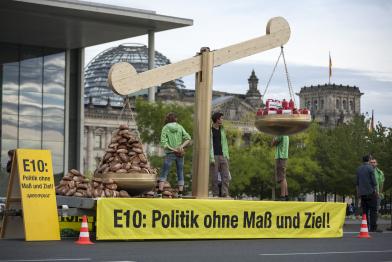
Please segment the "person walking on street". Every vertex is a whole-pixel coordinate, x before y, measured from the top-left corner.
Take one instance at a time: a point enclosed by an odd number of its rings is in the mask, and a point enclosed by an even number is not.
[[[356,174],[356,184],[357,194],[361,201],[361,205],[363,212],[367,217],[367,221],[370,232],[382,232],[382,230],[377,229],[377,200],[378,196],[377,189],[377,185],[374,173],[373,167],[369,163],[370,157],[371,156],[367,155],[363,157],[363,164],[357,169]]]
[[[381,201],[383,198],[383,187],[385,179],[384,173],[378,167],[377,159],[373,158],[370,160],[370,163],[374,169],[374,173],[377,186],[376,185],[377,194],[378,192],[377,205],[377,210],[380,210],[381,205]]]
[[[282,201],[287,201],[289,200],[288,193],[288,187],[286,177],[286,173],[288,157],[289,145],[289,137],[287,136],[275,136],[272,142],[272,146],[275,146],[275,172],[277,180],[276,180],[280,185],[280,196],[279,200]]]
[[[177,173],[178,197],[182,197],[183,193],[184,181],[183,169],[184,165],[184,156],[185,152],[184,148],[191,143],[191,139],[190,135],[186,132],[182,125],[177,123],[177,118],[175,113],[171,112],[166,117],[165,121],[165,125],[161,132],[161,138],[160,145],[164,148],[165,152],[165,156],[162,171],[160,176],[157,195],[159,198],[162,194],[164,183],[167,179],[170,169],[173,160],[176,162]]]
[[[9,173],[11,173],[12,165],[15,152],[15,149],[10,150],[8,151],[8,155],[9,159],[6,166],[6,171]]]
[[[219,180],[218,176],[221,175],[221,197],[229,197],[229,183],[230,179],[229,164],[229,153],[227,140],[225,131],[223,125],[223,114],[219,112],[217,112],[212,115],[211,140],[210,159],[211,164],[210,167],[210,173],[212,173],[212,191],[213,197],[220,197]]]

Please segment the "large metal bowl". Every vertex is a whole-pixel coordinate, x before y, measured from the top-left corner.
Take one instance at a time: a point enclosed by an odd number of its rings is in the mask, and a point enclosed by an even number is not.
[[[289,115],[281,114],[274,114],[272,115],[256,116],[255,127],[260,131],[268,134],[275,135],[291,135],[303,131],[308,128],[311,122],[311,115],[305,114],[293,114]]]
[[[138,195],[144,192],[153,190],[156,184],[156,174],[150,174],[137,172],[125,173],[116,173],[110,172],[102,175],[95,175],[95,177],[104,178],[109,178],[113,180],[118,185],[118,189],[127,191],[131,195]]]

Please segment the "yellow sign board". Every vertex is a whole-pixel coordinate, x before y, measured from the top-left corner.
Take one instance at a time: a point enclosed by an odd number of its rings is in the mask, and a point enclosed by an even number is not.
[[[346,203],[292,202],[253,201],[229,200],[166,199],[99,199],[97,207],[97,239],[101,240],[130,239],[218,239],[241,238],[319,238],[342,237]]]
[[[6,208],[10,209],[14,205],[20,206],[20,201],[23,212],[24,234],[26,241],[49,240],[60,240],[60,234],[53,174],[52,165],[51,154],[49,150],[17,149],[14,156],[10,180],[8,188]],[[14,221],[16,227],[16,222],[15,218],[9,217],[5,217],[3,223],[3,229],[2,236],[5,237],[9,236],[13,238],[13,234],[7,234],[7,226],[12,233],[11,225],[7,225],[8,222]]]

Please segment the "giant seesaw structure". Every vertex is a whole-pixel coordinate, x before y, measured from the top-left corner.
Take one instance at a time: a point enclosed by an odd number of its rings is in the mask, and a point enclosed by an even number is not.
[[[137,73],[134,67],[128,63],[124,62],[115,64],[110,68],[108,79],[109,85],[115,93],[123,96],[179,78],[188,75],[195,73],[195,89],[196,93],[195,97],[194,126],[194,145],[192,181],[192,192],[194,197],[199,198],[208,198],[209,170],[210,134],[210,125],[213,71],[214,67],[271,49],[283,46],[289,40],[291,31],[288,22],[282,17],[271,18],[266,27],[266,34],[262,36],[216,50],[211,51],[208,47],[203,47],[196,56],[168,65],[146,71],[141,73]],[[277,121],[273,121],[274,117],[269,116],[267,121],[256,121],[256,127],[262,131],[277,129],[281,134],[285,134],[285,125],[279,125],[279,122],[283,123],[292,122],[291,126],[302,126],[306,128],[306,124],[310,120],[307,118],[302,120],[297,117],[293,120],[276,117]]]

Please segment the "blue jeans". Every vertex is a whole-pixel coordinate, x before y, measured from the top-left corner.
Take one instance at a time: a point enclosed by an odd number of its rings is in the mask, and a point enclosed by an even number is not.
[[[173,153],[166,153],[162,170],[159,180],[161,182],[162,182],[166,181],[169,173],[172,162],[173,161],[177,162],[176,163],[177,173],[177,180],[178,186],[183,186],[184,184],[184,177],[183,173],[184,161],[184,157],[178,157]]]

